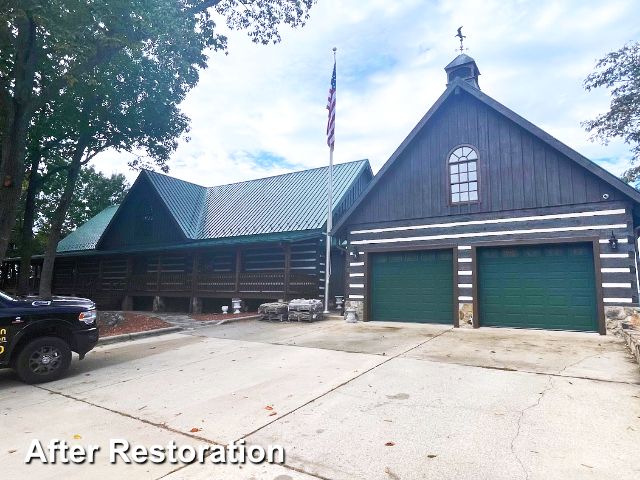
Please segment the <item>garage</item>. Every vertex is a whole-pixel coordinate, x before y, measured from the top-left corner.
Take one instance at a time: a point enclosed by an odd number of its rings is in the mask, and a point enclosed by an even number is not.
[[[591,243],[570,243],[482,248],[477,249],[479,326],[529,328],[586,331],[598,331],[598,319],[593,252]]]
[[[451,324],[453,320],[454,297],[453,272],[453,250],[424,250],[422,251],[402,251],[378,253],[371,254],[371,320]]]

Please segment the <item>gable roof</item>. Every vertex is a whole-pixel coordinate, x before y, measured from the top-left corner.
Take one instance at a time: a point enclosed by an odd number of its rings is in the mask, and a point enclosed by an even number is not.
[[[143,177],[147,179],[185,236],[188,246],[196,242],[200,245],[237,244],[254,241],[256,236],[266,240],[281,238],[285,240],[292,238],[291,232],[319,232],[326,225],[327,186],[328,166],[226,185],[207,188],[155,172],[143,171],[138,178]],[[115,206],[107,208],[60,242],[58,252],[94,250],[120,207]],[[365,173],[367,180],[373,176],[367,159],[334,165],[333,172],[333,203],[334,213],[351,186]]]
[[[97,243],[108,225],[118,209],[119,205],[115,205],[106,208],[98,214],[79,227],[73,232],[61,240],[58,244],[57,251],[64,252],[95,249]]]
[[[576,151],[479,90],[461,79],[457,78],[451,81],[443,93],[386,162],[367,186],[364,191],[335,225],[332,230],[332,235],[342,229],[347,221],[374,188],[386,172],[401,155],[420,131],[427,125],[444,102],[459,89],[462,89],[515,123],[527,131],[583,167],[616,189],[629,197],[635,202],[640,203],[640,192]]]

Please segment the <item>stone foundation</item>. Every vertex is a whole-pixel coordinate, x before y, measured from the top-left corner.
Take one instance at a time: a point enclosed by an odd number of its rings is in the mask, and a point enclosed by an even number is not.
[[[166,307],[165,308],[165,303],[163,298],[159,296],[155,296],[157,297],[154,297],[152,311],[155,313],[160,312],[164,312]]]
[[[345,303],[345,313],[344,315],[346,319],[346,309],[349,308],[355,308],[356,312],[356,317],[358,321],[363,321],[364,302],[362,301],[351,301],[347,300]]]
[[[192,314],[201,314],[202,312],[202,298],[196,297],[191,297],[191,302],[190,309]]]
[[[608,333],[619,334],[624,327],[623,324],[627,324],[627,328],[634,328],[640,330],[640,307],[605,306],[605,311],[606,325]]]
[[[459,303],[459,328],[473,328],[473,303]]]
[[[122,303],[121,309],[124,311],[129,311],[133,310],[133,297],[129,295],[126,295],[123,300]]]

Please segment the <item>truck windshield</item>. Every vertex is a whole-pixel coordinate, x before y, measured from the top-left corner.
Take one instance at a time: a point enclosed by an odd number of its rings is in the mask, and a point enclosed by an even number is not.
[[[0,292],[0,299],[7,301],[15,301],[17,300],[13,297],[1,291]]]

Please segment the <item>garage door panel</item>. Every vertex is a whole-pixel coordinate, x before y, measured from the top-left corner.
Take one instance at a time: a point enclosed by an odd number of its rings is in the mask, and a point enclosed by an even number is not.
[[[451,249],[441,251],[418,251],[377,253],[371,254],[371,320],[404,321],[434,323],[451,323],[453,316],[453,255]]]
[[[591,243],[579,244],[564,244],[529,247],[499,247],[478,249],[478,298],[480,314],[480,325],[596,331],[598,326],[594,267]]]

